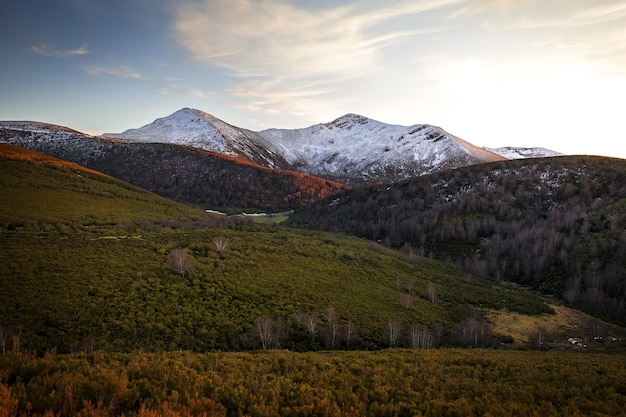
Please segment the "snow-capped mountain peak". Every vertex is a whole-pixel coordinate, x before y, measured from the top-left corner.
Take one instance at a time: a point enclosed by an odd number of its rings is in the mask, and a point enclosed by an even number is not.
[[[332,121],[298,129],[271,129],[255,132],[233,126],[207,113],[194,109],[185,108],[137,129],[131,129],[118,134],[104,134],[104,136],[142,142],[164,142],[191,146],[249,160],[269,167],[295,170],[347,183],[396,180],[462,166],[505,159],[503,155],[473,145],[448,133],[439,127],[423,124],[408,126],[388,124],[353,113],[346,114]]]
[[[157,119],[151,123],[139,128],[127,130],[121,133],[104,133],[103,136],[114,138],[121,138],[132,141],[141,142],[169,143],[182,144],[233,156],[237,154],[231,150],[227,141],[214,125],[220,120],[207,113],[194,109],[184,108],[168,116]]]

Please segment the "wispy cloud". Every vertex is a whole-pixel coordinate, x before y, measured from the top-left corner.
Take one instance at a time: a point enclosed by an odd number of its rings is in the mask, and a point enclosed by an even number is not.
[[[90,66],[84,68],[85,72],[92,76],[99,77],[108,75],[127,79],[139,79],[143,78],[141,74],[126,66]]]
[[[225,69],[233,76],[249,79],[236,87],[238,95],[253,98],[262,103],[278,105],[286,99],[293,104],[295,90],[299,99],[306,103],[305,97],[319,94],[321,79],[327,84],[363,76],[385,65],[380,54],[385,48],[402,43],[421,34],[442,30],[425,21],[409,21],[412,16],[458,3],[460,0],[398,1],[391,3],[357,2],[350,5],[318,10],[307,9],[282,0],[205,0],[179,2],[172,34],[194,60],[211,66]],[[316,85],[309,90],[303,88],[308,85]]]
[[[80,47],[75,49],[67,50],[57,49],[47,44],[43,43],[38,43],[31,46],[32,52],[42,55],[46,56],[55,57],[61,58],[66,57],[76,56],[89,54],[90,52],[87,48],[87,44],[84,44]]]
[[[557,0],[553,1],[533,0],[518,1],[514,0],[471,0],[453,16],[457,18],[476,17],[485,29],[494,31],[527,30],[536,32],[534,37],[543,36],[541,40],[532,45],[541,48],[549,48],[568,49],[571,55],[576,54],[586,60],[599,75],[626,76],[626,3],[622,0]]]

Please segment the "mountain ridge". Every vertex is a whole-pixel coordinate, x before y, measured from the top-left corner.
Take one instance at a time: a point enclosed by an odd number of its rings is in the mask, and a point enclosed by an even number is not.
[[[329,122],[296,129],[282,129],[272,128],[256,132],[231,125],[214,116],[197,109],[184,108],[172,114],[136,129],[130,129],[120,133],[106,133],[102,136],[141,142],[154,141],[170,143],[174,142],[243,158],[266,166],[301,171],[305,173],[349,184],[395,181],[457,167],[506,159],[503,155],[474,145],[447,132],[440,127],[424,124],[405,126],[384,123],[358,114],[349,113]]]

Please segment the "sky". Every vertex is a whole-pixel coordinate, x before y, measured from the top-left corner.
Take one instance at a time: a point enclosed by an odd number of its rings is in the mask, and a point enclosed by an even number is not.
[[[511,146],[542,147],[564,153],[626,157],[626,1],[622,0],[336,0],[21,0],[3,5],[0,33],[0,120],[32,120],[62,125],[90,134],[114,133],[144,125],[186,107],[200,109],[236,126],[258,131],[268,128],[299,128],[330,121],[351,112],[387,123],[403,125],[433,124],[475,145],[489,147]]]

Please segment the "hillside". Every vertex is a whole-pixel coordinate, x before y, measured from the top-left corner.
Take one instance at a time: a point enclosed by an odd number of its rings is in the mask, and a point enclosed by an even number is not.
[[[496,281],[512,281],[561,298],[569,304],[603,316],[626,320],[626,160],[596,157],[556,157],[549,158],[498,162],[448,171],[384,186],[361,187],[342,192],[303,210],[292,217],[291,225],[313,229],[354,234],[420,255],[446,261],[474,274],[490,277]]]
[[[58,126],[31,122],[5,122],[0,125],[0,140],[21,147],[85,166],[123,180],[170,199],[193,204],[207,208],[225,208],[237,210],[285,211],[299,207],[343,188],[340,184],[296,172],[274,169],[194,148],[167,144],[135,143],[90,136]]]
[[[487,315],[513,313],[534,317],[538,324],[555,313],[544,301],[529,293],[472,276],[436,261],[405,254],[362,239],[272,226],[262,226],[235,219],[214,220],[201,212],[163,199],[115,180],[69,166],[31,161],[38,157],[14,158],[7,151],[0,160],[1,212],[3,249],[0,255],[0,331],[15,336],[20,350],[44,351],[55,347],[60,352],[104,350],[119,351],[209,350],[213,349],[236,350],[275,347],[303,350],[326,348],[375,349],[391,346],[424,347],[447,346],[492,346],[513,341],[486,320]],[[585,323],[579,328],[560,329],[562,337],[576,332],[585,337],[591,328]],[[515,343],[527,344],[531,335]]]
[[[204,215],[201,211],[160,197],[142,189],[88,168],[6,144],[0,143],[0,224],[5,230],[24,227],[49,229],[101,225],[113,225],[120,223],[188,218],[193,218]]]

